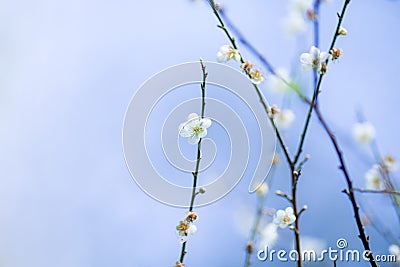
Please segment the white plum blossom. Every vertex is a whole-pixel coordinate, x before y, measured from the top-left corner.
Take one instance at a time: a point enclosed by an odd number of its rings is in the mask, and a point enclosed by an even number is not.
[[[233,48],[231,45],[222,45],[217,53],[217,61],[220,62],[225,62],[230,60],[231,59],[235,60],[236,61],[240,61],[241,58],[238,50]]]
[[[330,54],[326,52],[320,52],[320,49],[314,46],[313,45],[310,49],[309,53],[302,53],[300,57],[300,60],[302,64],[302,67],[303,71],[310,71],[312,70],[317,71],[320,73],[324,72],[323,66],[324,66],[326,60],[330,59]]]
[[[386,156],[383,160],[382,164],[383,164],[386,169],[391,172],[393,172],[397,171],[399,166],[398,165],[397,161],[391,156]]]
[[[295,119],[296,117],[293,111],[289,109],[284,109],[276,115],[275,116],[275,120],[276,126],[280,129],[285,130],[289,128]]]
[[[301,14],[297,12],[290,12],[283,20],[283,27],[285,32],[290,36],[295,35],[299,35],[305,32],[307,27],[307,24],[303,14]]]
[[[257,195],[261,197],[266,196],[269,190],[269,188],[268,184],[264,182],[265,183],[263,183],[258,187],[256,191]]]
[[[374,166],[365,173],[366,184],[366,188],[369,190],[382,190],[384,189],[380,176],[380,166],[376,164]]]
[[[277,69],[276,70],[276,75],[271,75],[267,80],[267,85],[271,92],[285,94],[291,91],[287,84],[290,83],[290,78],[289,74],[287,70],[283,68],[279,68]],[[284,81],[288,82],[286,84]]]
[[[394,244],[392,244],[389,248],[389,253],[392,255],[396,256],[396,261],[399,265],[400,263],[400,247],[398,245]]]
[[[278,238],[277,225],[273,223],[269,223],[261,230],[260,235],[259,248],[262,249],[266,247],[272,247],[276,242]]]
[[[211,120],[207,118],[203,118],[199,117],[197,113],[191,113],[188,117],[187,121],[179,125],[179,134],[183,137],[188,138],[188,142],[191,144],[195,144],[199,142],[200,139],[205,137],[207,134],[207,130],[211,125]]]
[[[368,122],[361,122],[363,123],[358,123],[354,124],[352,131],[354,139],[359,143],[362,144],[370,144],[373,139],[375,138],[376,132],[375,128],[372,123]]]
[[[290,207],[288,207],[284,210],[278,210],[275,215],[273,221],[273,223],[277,225],[281,228],[286,228],[286,227],[296,221],[296,217],[292,208]]]

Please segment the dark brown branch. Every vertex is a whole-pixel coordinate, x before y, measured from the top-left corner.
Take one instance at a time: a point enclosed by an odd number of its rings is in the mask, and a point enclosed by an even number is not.
[[[197,185],[198,175],[201,158],[201,145],[202,139],[200,139],[198,143],[197,150],[197,157],[195,171],[192,173],[193,177],[193,181],[191,199],[189,208],[189,212],[193,211],[195,199],[197,195],[196,191],[197,189]],[[206,81],[208,73],[206,72],[206,68],[202,60],[200,60],[201,67],[203,75],[203,78],[201,86],[202,97],[201,112],[201,116],[202,120],[204,118],[205,106],[206,105],[205,100],[205,95]],[[180,258],[180,263],[183,263],[185,255],[186,255],[186,245],[187,241],[185,241],[182,245],[181,249]]]

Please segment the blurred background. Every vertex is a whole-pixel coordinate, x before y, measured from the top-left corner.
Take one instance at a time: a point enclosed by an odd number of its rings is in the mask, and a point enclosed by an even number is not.
[[[202,58],[214,62],[219,47],[227,42],[207,4],[201,1],[147,1],[35,0],[0,1],[0,151],[1,184],[0,192],[0,267],[79,266],[172,266],[179,257],[180,246],[175,227],[186,211],[163,205],[144,194],[134,182],[126,167],[122,150],[122,127],[125,111],[134,93],[147,78],[169,66]],[[344,56],[331,65],[323,84],[320,100],[321,108],[342,144],[355,183],[359,188],[365,185],[364,174],[374,163],[370,148],[356,146],[351,136],[351,127],[356,121],[356,111],[360,109],[377,130],[377,140],[382,152],[400,158],[398,117],[399,111],[398,41],[400,37],[398,33],[400,5],[399,1],[365,0],[351,2],[343,24],[350,34],[338,40],[337,46],[343,48]],[[351,249],[361,249],[349,201],[341,191],[346,186],[329,140],[317,122],[313,118],[304,151],[311,155],[299,183],[299,203],[310,208],[301,218],[301,233],[313,240],[319,240],[327,246],[335,247],[337,238],[346,238]],[[247,192],[249,178],[244,178],[234,191],[218,202],[199,209],[198,232],[189,240],[185,262],[189,267],[208,266],[243,266],[245,248],[257,197]],[[310,94],[310,73],[299,73],[299,55],[312,45],[311,23],[307,23],[307,32],[297,37],[289,36],[284,31],[283,20],[287,13],[287,1],[275,0],[226,0],[221,3],[226,13],[264,55],[277,67],[283,67],[295,74],[305,93]],[[363,200],[394,234],[398,242],[400,233],[395,214],[388,198],[376,195],[360,196]],[[321,6],[321,50],[327,50],[336,24],[336,13],[341,10],[342,1],[333,0]],[[294,96],[289,100],[297,119],[285,134],[289,147],[294,150],[308,108]],[[289,191],[289,177],[283,161],[271,183],[271,190]],[[373,249],[379,254],[388,254],[389,243],[371,227],[367,227]],[[292,234],[287,230],[280,230],[276,248],[292,248]],[[277,209],[286,208],[287,202],[271,193],[267,198],[266,206]],[[271,93],[265,81],[261,88],[269,102],[281,104],[283,96]],[[340,266],[367,266],[362,263],[341,263]],[[242,54],[262,67],[245,49]],[[267,264],[254,260],[254,267]],[[333,266],[328,262],[319,266]],[[233,61],[230,66],[239,67]]]

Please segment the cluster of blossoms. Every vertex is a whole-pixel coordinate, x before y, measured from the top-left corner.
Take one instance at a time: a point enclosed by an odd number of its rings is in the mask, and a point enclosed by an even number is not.
[[[294,214],[293,208],[289,207],[288,207],[284,210],[278,210],[275,215],[273,221],[273,223],[277,225],[281,228],[285,228],[290,225],[296,221],[296,217]]]
[[[217,53],[217,61],[220,62],[226,62],[232,59],[236,61],[240,61],[241,59],[240,52],[236,49],[235,49],[230,45],[222,45]],[[262,70],[258,69],[254,70],[254,64],[253,64],[248,61],[246,62],[241,64],[240,68],[241,67],[244,73],[246,73],[254,84],[259,84],[264,80],[264,76],[261,71]]]
[[[197,230],[196,224],[195,226],[194,224],[194,220],[195,222],[198,218],[198,216],[195,212],[191,211],[189,212],[188,212],[184,220],[181,220],[177,226],[176,227],[176,231],[177,229],[179,236],[181,244],[182,243],[186,242],[189,234],[195,234]]]
[[[371,169],[368,170],[365,174],[366,184],[366,188],[370,190],[384,190],[385,188],[381,178],[381,173],[388,172],[393,172],[397,170],[398,168],[398,164],[392,156],[386,156],[382,161],[380,164],[374,164]]]
[[[254,64],[248,61],[247,61],[243,63],[242,63],[240,67],[242,68],[243,72],[247,74],[254,85],[255,84],[259,84],[264,80],[264,76],[261,71],[262,70],[258,69],[254,70]]]
[[[207,134],[207,130],[211,125],[211,120],[207,118],[203,118],[199,117],[197,113],[191,113],[188,117],[186,122],[184,122],[179,125],[179,134],[183,137],[188,138],[188,142],[191,144],[197,144],[200,140],[200,139],[205,137]]]

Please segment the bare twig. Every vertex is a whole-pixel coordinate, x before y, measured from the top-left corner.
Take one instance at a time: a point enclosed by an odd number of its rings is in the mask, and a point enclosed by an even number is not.
[[[287,146],[285,144],[281,134],[280,133],[278,129],[272,116],[269,115],[269,112],[270,108],[264,99],[261,92],[259,88],[256,84],[253,83],[253,86],[266,113],[273,127],[279,143],[282,149],[286,159],[289,165],[293,164],[292,163],[288,150]],[[224,22],[221,17],[213,0],[208,0],[208,2],[212,8],[213,12],[219,23],[218,27],[223,30],[225,34],[229,40],[231,44],[234,49],[238,49],[236,42],[234,38],[230,33],[226,27]],[[241,55],[241,60],[240,58],[241,63],[245,63],[245,61]]]
[[[384,190],[371,190],[367,189],[353,188],[353,192],[354,191],[362,193],[370,193],[381,194],[396,195],[400,195],[400,192],[396,191]]]
[[[198,175],[201,158],[201,145],[202,139],[200,139],[198,143],[197,150],[197,157],[195,170],[192,174],[193,176],[193,180],[192,191],[189,209],[189,212],[193,211],[195,199],[197,195],[197,185]],[[208,73],[206,72],[206,68],[202,60],[200,60],[201,67],[203,75],[203,80],[201,84],[202,99],[201,110],[201,118],[204,118],[205,106],[206,105],[205,100],[205,93],[206,81]],[[182,244],[179,263],[183,263],[186,252],[187,254],[186,247],[187,241],[186,241]]]

